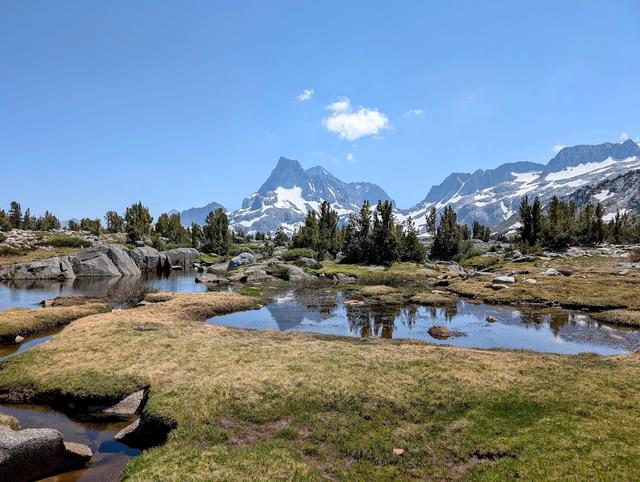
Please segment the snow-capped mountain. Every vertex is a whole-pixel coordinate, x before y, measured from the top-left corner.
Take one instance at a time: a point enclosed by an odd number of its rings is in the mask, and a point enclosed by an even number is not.
[[[517,210],[523,196],[539,196],[544,204],[552,196],[567,196],[582,187],[595,185],[604,179],[617,177],[631,170],[640,168],[640,146],[631,140],[619,143],[606,143],[598,145],[581,145],[564,148],[545,165],[528,162],[521,162],[504,164],[495,169],[477,171],[472,174],[464,173],[453,173],[439,185],[433,186],[424,200],[412,208],[399,211],[398,219],[402,220],[411,217],[422,232],[426,231],[426,215],[434,206],[438,212],[448,204],[456,210],[459,222],[470,224],[476,220],[497,230],[505,230],[517,223]]]
[[[391,200],[385,191],[375,184],[363,182],[345,183],[323,168],[319,166],[304,170],[298,161],[281,157],[272,173],[258,191],[245,198],[241,209],[230,212],[230,222],[232,227],[240,227],[246,232],[273,232],[281,226],[289,233],[302,223],[309,209],[319,210],[320,203],[327,200],[337,212],[341,221],[347,220],[348,215],[359,210],[363,202],[367,200],[374,204],[381,200]]]
[[[610,176],[599,182],[593,185],[581,187],[570,195],[569,199],[574,201],[581,209],[589,203],[595,204],[599,202],[603,205],[605,212],[604,219],[608,221],[614,217],[616,212],[625,213],[636,215],[640,212],[640,170],[633,170],[621,175],[615,176]]]

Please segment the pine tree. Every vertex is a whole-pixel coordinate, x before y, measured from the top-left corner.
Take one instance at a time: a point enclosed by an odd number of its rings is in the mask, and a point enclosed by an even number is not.
[[[437,225],[436,227],[437,212],[435,207],[432,207],[431,211],[427,214],[426,218],[427,232],[433,236],[437,235],[436,234]]]
[[[0,231],[6,231],[11,229],[12,225],[10,220],[7,214],[4,210],[0,210]]]
[[[275,234],[274,240],[274,244],[277,246],[286,246],[289,242],[289,237],[284,230],[284,229],[281,225],[277,230]]]
[[[318,220],[315,210],[309,210],[305,219],[305,223],[293,234],[291,243],[293,248],[309,248],[315,251],[318,251],[320,236]]]
[[[544,218],[542,206],[540,200],[537,195],[531,208],[530,223],[531,221],[531,238],[529,241],[531,246],[536,245],[539,241],[542,235]]]
[[[165,238],[170,238],[170,219],[168,213],[162,213],[158,218],[155,225],[155,232],[161,236]]]
[[[201,249],[205,239],[203,230],[199,224],[192,223],[191,228],[191,243],[192,247],[197,249]]]
[[[410,216],[405,222],[404,231],[402,238],[402,252],[401,259],[404,261],[413,261],[417,263],[423,262],[426,256],[426,248],[420,243],[415,226]]]
[[[27,208],[24,215],[22,223],[22,229],[28,230],[32,230],[35,226],[35,220],[30,214],[30,210],[31,209]]]
[[[134,204],[126,209],[124,218],[125,222],[125,229],[131,241],[135,241],[142,240],[150,235],[153,219],[147,207],[143,206],[141,202],[139,202]]]
[[[207,215],[203,229],[205,241],[204,248],[207,252],[211,252],[221,255],[227,255],[231,246],[232,241],[229,229],[229,222],[227,214],[220,207],[216,210],[211,212]]]
[[[339,251],[338,220],[337,212],[331,208],[329,202],[323,201],[320,206],[320,215],[318,223],[319,242],[317,248],[319,259],[323,259],[327,253],[334,255]]]
[[[395,221],[392,204],[388,201],[378,202],[377,209],[374,215],[373,231],[372,233],[374,254],[372,262],[389,264],[395,261],[399,258],[398,241],[396,236]]]
[[[116,211],[109,211],[105,214],[106,228],[107,232],[112,233],[118,233],[123,232],[124,220]]]
[[[99,235],[101,230],[101,224],[100,219],[83,218],[80,222],[80,229],[83,231],[87,231],[95,235]]]
[[[440,219],[440,223],[437,229],[433,245],[431,249],[431,254],[434,258],[441,259],[451,259],[459,253],[461,248],[462,234],[461,230],[457,223],[457,215],[451,206],[446,206]]]
[[[20,204],[16,201],[12,201],[10,205],[9,215],[9,219],[11,223],[12,228],[16,229],[20,229],[22,221],[22,213]]]
[[[603,217],[604,217],[604,208],[600,202],[598,202],[595,209],[595,213],[594,232],[593,238],[595,243],[600,244],[604,241],[605,237],[605,229]]]

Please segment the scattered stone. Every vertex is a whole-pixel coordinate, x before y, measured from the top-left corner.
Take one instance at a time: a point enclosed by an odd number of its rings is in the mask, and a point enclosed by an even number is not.
[[[393,454],[397,456],[403,455],[405,451],[404,449],[400,448],[394,448],[393,450]]]
[[[446,325],[432,325],[428,331],[429,335],[436,339],[440,339],[441,340],[464,335],[464,333],[462,332],[450,330]]]
[[[485,285],[487,287],[497,291],[505,289],[509,288],[508,287],[506,284],[498,283],[487,283],[489,284]]]
[[[513,262],[519,263],[530,262],[534,260],[535,258],[534,256],[530,255],[525,255],[514,259],[513,258]]]
[[[144,396],[144,390],[140,390],[133,393],[114,405],[102,411],[102,414],[108,417],[112,417],[122,419],[127,419],[129,418],[138,412],[143,402]]]
[[[196,283],[220,283],[225,281],[225,279],[213,274],[205,273],[201,274],[199,274],[195,279]]]
[[[337,283],[338,284],[342,285],[355,284],[357,283],[357,279],[353,277],[340,273],[336,273],[335,275],[334,273],[334,279],[336,279]]]
[[[537,284],[537,280],[530,278],[528,278],[523,281],[529,284]]]
[[[365,303],[364,301],[360,300],[351,299],[349,300],[344,301],[344,304],[347,305],[355,306],[364,305]]]
[[[252,254],[247,252],[243,252],[230,260],[227,266],[227,270],[230,271],[236,269],[240,266],[246,265],[247,264],[251,264],[255,262],[255,256]]]
[[[25,338],[19,335],[18,334],[15,338],[15,343],[22,343],[25,339]]]
[[[133,422],[124,428],[114,435],[114,440],[123,442],[135,432],[139,428],[140,424],[140,417]]]
[[[514,250],[511,254],[511,259],[515,260],[523,257],[523,254],[518,250]]]
[[[548,268],[547,270],[541,273],[541,275],[546,276],[560,276],[561,274],[559,271],[553,268]]]
[[[139,247],[145,247],[145,243],[143,241],[137,240],[139,241],[134,241],[134,246]]]
[[[338,263],[339,263],[345,259],[345,257],[344,253],[340,251],[335,256],[335,262]]]
[[[501,284],[511,284],[515,283],[515,278],[512,276],[498,276],[494,278],[492,282],[494,283]]]
[[[47,308],[53,306],[55,301],[54,299],[44,299],[46,300],[42,300],[40,304],[43,308]]]

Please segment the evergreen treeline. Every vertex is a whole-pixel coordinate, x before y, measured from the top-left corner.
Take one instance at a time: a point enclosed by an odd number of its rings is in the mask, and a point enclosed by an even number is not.
[[[633,243],[640,242],[640,219],[631,218],[628,214],[619,212],[608,223],[604,221],[604,207],[599,203],[595,205],[589,203],[582,209],[577,208],[575,203],[562,200],[555,196],[550,201],[544,209],[538,197],[531,203],[526,195],[522,200],[519,210],[521,226],[519,232],[520,243],[525,247],[532,247],[539,246],[554,249],[562,249],[572,245],[594,245],[606,242],[617,244]]]

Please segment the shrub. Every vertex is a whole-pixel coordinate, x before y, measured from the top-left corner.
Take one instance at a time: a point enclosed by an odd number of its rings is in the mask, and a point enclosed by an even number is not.
[[[286,261],[293,261],[303,257],[316,258],[317,254],[315,251],[309,248],[293,248],[295,249],[290,249],[284,252],[281,257]]]
[[[60,248],[63,247],[81,248],[86,246],[90,246],[92,244],[87,240],[77,236],[57,235],[44,240],[39,243],[43,245],[51,246]]]
[[[290,279],[290,273],[289,268],[283,265],[273,265],[267,268],[267,273],[272,276],[287,281]]]
[[[5,256],[15,256],[24,254],[26,251],[22,249],[16,248],[11,246],[3,245],[4,246],[0,246],[0,257]]]
[[[148,284],[130,283],[120,283],[110,290],[107,295],[108,302],[116,309],[123,309],[135,307],[149,295],[158,292],[158,289]]]
[[[0,242],[4,242],[7,238],[5,237],[7,236],[1,233],[0,234]]]
[[[640,262],[640,247],[636,247],[628,254],[630,261],[636,263],[636,262]]]

